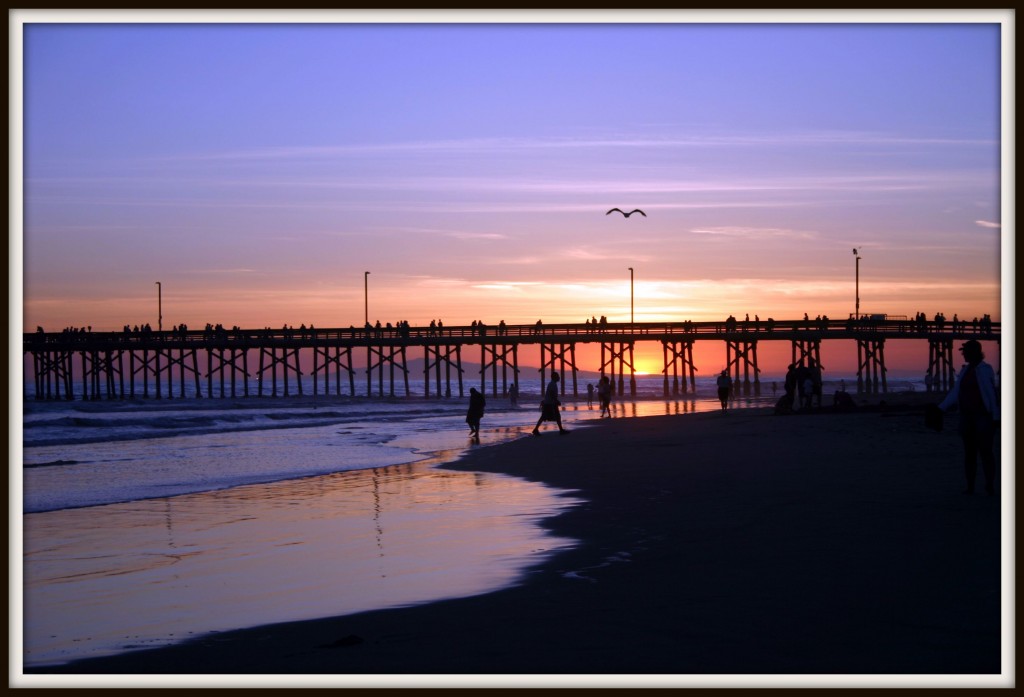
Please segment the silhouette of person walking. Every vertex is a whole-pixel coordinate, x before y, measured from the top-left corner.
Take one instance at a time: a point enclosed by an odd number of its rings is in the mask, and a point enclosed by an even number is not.
[[[544,397],[541,403],[541,415],[532,433],[536,436],[540,436],[539,429],[540,425],[545,421],[553,421],[557,423],[560,434],[569,432],[563,427],[559,410],[560,402],[558,398],[558,384],[560,377],[557,372],[553,372],[551,379],[546,388]]]
[[[784,393],[776,406],[781,412],[786,413],[793,411],[797,400],[797,385],[798,379],[796,363],[790,363],[785,372],[785,379],[782,384],[782,388]]]
[[[480,422],[484,414],[485,406],[485,397],[475,388],[470,388],[469,406],[466,418],[466,422],[470,427],[470,435],[473,437],[479,437],[479,432]]]
[[[721,407],[723,411],[727,410],[728,404],[728,399],[731,391],[732,381],[728,374],[727,370],[723,370],[718,377],[716,381],[718,394],[719,399],[721,403]]]
[[[510,406],[514,407],[518,407],[518,395],[519,393],[517,384],[514,382],[509,386],[508,393],[510,402]]]
[[[960,349],[966,362],[957,376],[953,388],[938,406],[944,412],[955,407],[959,409],[960,416],[958,429],[964,445],[964,460],[967,485],[966,494],[974,494],[977,467],[977,461],[980,456],[986,483],[986,492],[991,495],[994,491],[996,468],[993,445],[996,426],[1000,418],[1000,409],[994,371],[991,365],[985,362],[981,344],[973,339],[964,343]]]
[[[606,375],[602,375],[597,388],[600,410],[600,414],[602,417],[606,414],[611,417],[610,409],[611,387],[610,379]]]

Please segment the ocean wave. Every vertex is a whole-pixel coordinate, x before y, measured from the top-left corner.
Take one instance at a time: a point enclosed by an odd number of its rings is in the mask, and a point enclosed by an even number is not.
[[[286,428],[307,428],[328,425],[345,427],[362,422],[378,424],[404,422],[421,419],[440,419],[463,413],[463,406],[451,403],[410,405],[404,408],[391,404],[363,404],[341,407],[320,408],[308,405],[296,406],[277,404],[264,409],[247,404],[233,403],[211,407],[192,404],[169,407],[162,405],[44,405],[28,411],[22,423],[23,444],[25,448],[107,442],[252,431],[267,431]]]
[[[25,463],[23,467],[27,468],[62,466],[80,464],[80,461],[74,460],[56,460],[56,461],[37,463]]]

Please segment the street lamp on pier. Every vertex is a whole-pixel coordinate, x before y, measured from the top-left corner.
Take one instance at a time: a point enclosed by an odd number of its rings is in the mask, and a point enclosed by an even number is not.
[[[858,251],[855,247],[852,251],[855,258],[855,300],[855,319],[859,320],[860,316],[859,309],[859,263],[862,258],[858,255]]]
[[[633,360],[633,345],[631,340],[630,345],[630,395],[636,395],[636,389],[635,370]],[[633,267],[629,267],[630,275],[631,316],[631,325],[630,329],[631,333],[635,331],[634,326],[634,300],[633,287],[634,271]],[[621,378],[620,380],[620,392],[621,390]]]
[[[364,319],[367,326],[369,324],[368,317],[368,276],[370,272],[365,270],[364,275]]]
[[[162,331],[162,287],[161,282],[158,281],[154,283],[158,286],[158,331]]]
[[[629,267],[630,275],[630,283],[631,305],[631,331],[634,321],[634,302],[633,287],[634,271],[633,267]]]

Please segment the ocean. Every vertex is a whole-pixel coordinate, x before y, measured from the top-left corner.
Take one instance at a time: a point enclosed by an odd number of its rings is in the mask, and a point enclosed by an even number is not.
[[[23,402],[21,468],[12,471],[12,512],[20,505],[23,600],[23,664],[36,667],[195,639],[214,642],[219,632],[277,622],[333,616],[483,593],[514,584],[538,564],[575,542],[550,535],[538,522],[580,502],[573,493],[501,475],[458,472],[437,467],[472,450],[527,436],[538,418],[539,382],[512,406],[507,398],[489,396],[479,441],[470,440],[464,418],[469,396],[462,398],[316,396]],[[638,376],[636,396],[613,400],[612,419],[719,410],[713,379],[698,378],[696,392],[664,397],[662,376]],[[563,422],[572,430],[601,418],[597,405],[587,404],[585,380],[579,398],[563,398]],[[760,395],[738,393],[732,408],[770,407],[781,393],[782,378],[762,378]],[[853,378],[825,382],[824,394],[857,384]],[[890,380],[889,390],[924,389],[924,385]],[[413,394],[423,395],[423,385],[411,380]]]

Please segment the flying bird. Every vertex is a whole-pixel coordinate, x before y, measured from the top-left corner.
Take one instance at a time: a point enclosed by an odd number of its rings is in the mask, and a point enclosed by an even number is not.
[[[617,211],[622,214],[627,218],[634,213],[639,213],[645,217],[646,217],[646,213],[639,209],[635,209],[627,213],[616,207],[609,210],[606,214],[607,216],[613,212]]]

